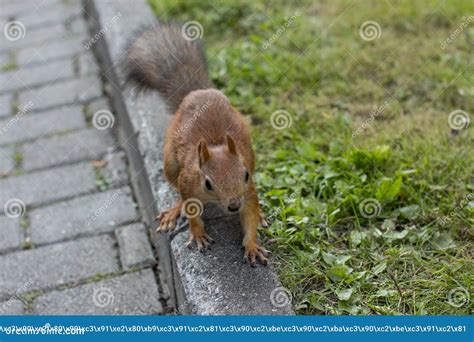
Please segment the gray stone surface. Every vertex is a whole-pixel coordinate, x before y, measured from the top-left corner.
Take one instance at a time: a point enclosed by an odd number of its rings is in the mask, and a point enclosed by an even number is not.
[[[88,110],[88,112],[91,116],[96,112],[102,110],[106,110],[112,112],[109,103],[108,99],[104,97],[97,99],[90,102],[87,106]]]
[[[73,36],[51,41],[47,41],[37,45],[19,50],[16,55],[16,61],[19,67],[21,67],[32,64],[43,63],[61,58],[71,57],[83,50],[82,42],[84,38],[81,36]]]
[[[27,48],[40,44],[46,41],[51,41],[63,38],[70,36],[74,34],[66,28],[64,24],[57,24],[57,25],[40,28],[34,30],[30,30],[26,29],[26,33],[24,37],[15,41],[10,41],[5,38],[5,35],[0,35],[0,52],[2,52],[16,49]]]
[[[88,45],[88,28],[80,14],[83,3],[70,0],[21,0],[0,0],[0,28],[9,20],[21,20],[26,26],[25,36],[14,42],[6,41],[5,35],[0,35],[0,67],[9,62],[9,55],[14,56],[17,67],[14,71],[0,71],[0,179],[0,315],[27,314],[35,313],[44,314],[161,314],[163,310],[160,300],[162,291],[157,284],[158,278],[151,269],[142,270],[156,264],[144,225],[135,223],[143,218],[137,209],[128,179],[128,162],[112,135],[120,125],[118,119],[114,128],[104,131],[87,127],[86,116],[91,110],[110,110],[109,103],[102,93],[102,80],[96,76],[101,72]],[[26,205],[26,215],[22,218],[11,218],[4,216],[4,205],[10,198],[17,198]],[[112,290],[113,300],[109,305],[96,304],[103,298],[102,293],[95,297],[94,292],[104,288]],[[33,303],[24,301],[21,296],[33,293],[38,296]],[[12,110],[12,105],[18,103],[19,110]],[[12,13],[13,17],[3,16],[6,11]],[[56,108],[71,103],[81,104]]]
[[[37,244],[48,243],[68,239],[87,234],[94,234],[113,231],[119,225],[136,220],[137,214],[130,190],[127,186],[123,188],[110,190],[106,192],[81,197],[34,210],[29,213],[31,238],[33,242]]]
[[[2,70],[8,65],[11,63],[11,59],[9,55],[5,53],[1,53],[3,54],[0,54],[0,70]],[[0,24],[1,25],[2,25],[1,21]]]
[[[22,315],[24,312],[24,304],[20,300],[12,298],[4,302],[0,303],[0,316],[9,315]]]
[[[243,262],[243,252],[241,248],[242,236],[238,222],[238,217],[231,216],[206,223],[206,229],[208,233],[215,241],[210,252],[200,253],[194,248],[190,249],[184,246],[189,237],[188,231],[179,233],[171,243],[182,285],[186,294],[186,300],[180,307],[183,312],[190,312],[201,315],[227,315],[231,314],[278,315],[292,314],[291,304],[284,307],[277,307],[272,304],[272,291],[282,286],[270,265],[266,267],[259,265],[254,268]]]
[[[28,30],[32,30],[39,27],[50,26],[56,24],[65,23],[79,17],[82,13],[82,9],[80,3],[73,3],[69,4],[59,3],[54,6],[50,6],[47,8],[43,8],[30,11],[21,15],[19,15],[14,19],[22,22],[26,26]]]
[[[12,148],[0,148],[0,177],[1,177],[13,171],[15,164],[14,166],[13,154],[14,152]]]
[[[275,288],[281,286],[277,277],[270,267],[258,267],[253,269],[242,262],[241,238],[238,222],[223,219],[209,222],[207,229],[218,241],[210,254],[202,255],[194,250],[190,251],[184,246],[188,233],[179,233],[171,243],[173,258],[176,266],[175,273],[177,280],[174,284],[183,286],[177,289],[177,295],[180,308],[185,312],[191,312],[202,314],[293,314],[290,306],[281,308],[273,307],[269,296]],[[144,170],[156,204],[156,212],[171,206],[176,196],[165,182],[163,175],[161,153],[165,130],[170,117],[166,106],[160,96],[155,93],[138,94],[130,87],[120,92],[116,91],[112,93],[117,103],[124,103],[125,109],[119,108],[119,117],[130,120],[132,126],[124,136],[130,137],[132,133],[136,135],[138,151],[133,151],[143,157]],[[108,65],[115,66],[108,71],[108,78],[116,81],[116,87],[123,82],[123,71],[118,67],[129,38],[129,33],[156,21],[145,0],[130,2],[116,2],[112,0],[93,1],[93,11],[100,25],[105,26],[105,19],[120,11],[127,20],[126,26],[122,21],[111,23],[104,35],[104,43],[101,47],[108,52],[101,57],[106,59]],[[169,254],[165,237],[152,237],[158,244],[159,256],[161,263]],[[134,145],[127,140],[131,151]],[[167,284],[174,283],[167,277]]]
[[[87,77],[59,82],[51,85],[47,85],[31,90],[21,92],[19,96],[19,101],[22,106],[30,101],[33,101],[37,110],[63,105],[76,104],[83,103],[99,97],[102,95],[102,87],[100,79],[94,76],[89,76]]]
[[[139,266],[149,266],[154,265],[155,261],[148,237],[147,231],[145,227],[142,223],[140,223],[118,228],[115,232],[118,241],[120,252],[120,258],[123,268],[126,269]]]
[[[46,289],[58,285],[74,283],[81,280],[86,279],[98,274],[106,274],[115,272],[119,270],[117,251],[115,247],[115,239],[107,235],[102,235],[96,237],[86,238],[68,242],[22,251],[0,256],[0,296],[6,297],[18,293],[23,293],[39,289]]]
[[[115,153],[108,153],[103,159],[106,163],[104,167],[99,170],[108,186],[111,187],[116,187],[128,183],[128,177],[127,170],[125,162],[126,157],[124,151],[120,151]]]
[[[55,167],[60,165],[90,159],[88,160],[98,159],[104,156],[108,149],[114,148],[115,143],[113,138],[108,131],[102,131],[92,128],[53,137],[40,139],[34,142],[23,145],[20,149],[23,156],[22,168],[25,170],[31,170],[49,167]]]
[[[74,20],[71,22],[66,24],[68,25],[72,33],[73,32],[76,33],[81,33],[89,35],[88,34],[88,26],[86,21],[82,20],[82,18],[77,19],[79,20]]]
[[[3,94],[5,95],[0,95],[0,118],[5,117],[11,115],[12,111],[12,94]]]
[[[83,53],[79,55],[79,75],[83,76],[86,75],[95,74],[99,74],[100,70],[95,58],[91,51],[90,50],[88,51]]]
[[[19,248],[23,240],[23,231],[20,226],[19,219],[15,218],[12,218],[4,216],[0,216],[0,253],[9,250]]]
[[[75,129],[86,128],[86,122],[82,113],[82,108],[78,106],[69,106],[38,113],[29,113],[24,111],[18,111],[16,115],[10,118],[5,118],[0,121],[0,145],[14,143],[41,137],[55,133],[60,133]],[[30,109],[35,111],[36,107],[35,104],[32,99]],[[22,108],[26,108],[24,105]]]
[[[63,80],[72,78],[74,75],[73,64],[73,60],[61,60],[45,64],[44,64],[28,68],[21,68],[0,74],[0,91],[3,92],[26,89],[48,83],[48,84]]]
[[[162,313],[162,307],[159,301],[159,291],[153,273],[149,268],[142,271],[128,274],[96,283],[93,283],[62,291],[55,291],[39,297],[34,301],[34,314],[43,315],[150,315]]]
[[[21,1],[15,0],[7,3],[2,4],[2,11],[0,12],[0,16],[4,18],[16,17],[22,14],[34,12],[39,12],[47,9],[51,7],[57,6],[60,0],[50,0],[46,1],[30,0],[23,0]]]
[[[0,204],[5,203],[8,199],[15,198],[19,198],[28,206],[33,205],[46,204],[52,201],[65,199],[77,195],[88,193],[96,189],[94,169],[89,162],[76,164],[32,173],[0,180]],[[0,207],[0,212],[3,212],[3,207]]]

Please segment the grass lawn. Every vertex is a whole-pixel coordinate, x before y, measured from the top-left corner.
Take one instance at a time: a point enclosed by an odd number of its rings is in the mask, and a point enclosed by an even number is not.
[[[294,308],[298,314],[472,314],[474,305],[474,124],[456,131],[450,127],[467,126],[462,117],[474,120],[474,16],[474,2],[470,0],[448,1],[358,1],[324,0],[320,1],[150,0],[158,17],[163,20],[196,21],[201,23],[212,80],[252,122],[254,143],[258,157],[257,182],[263,208],[272,221],[271,228],[259,231],[263,244],[273,252],[272,260],[285,287],[292,293]],[[375,21],[374,31],[360,29],[366,21]]]

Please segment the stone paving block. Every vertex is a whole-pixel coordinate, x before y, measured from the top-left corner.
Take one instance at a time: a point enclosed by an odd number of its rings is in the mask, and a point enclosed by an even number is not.
[[[138,266],[149,266],[154,265],[155,261],[146,229],[142,223],[140,223],[118,228],[115,232],[119,246],[120,254],[120,258],[123,268],[127,269]]]
[[[30,211],[30,230],[33,243],[47,243],[72,238],[86,234],[93,234],[113,231],[119,225],[135,220],[137,216],[135,205],[131,196],[130,188],[126,187],[125,188],[115,189],[105,192],[81,197],[42,208]]]
[[[12,94],[3,94],[5,95],[0,95],[0,118],[11,115],[12,111]]]
[[[36,140],[35,142],[26,144],[21,147],[21,152],[23,157],[22,168],[29,171],[31,170],[49,167],[55,167],[64,164],[81,161],[86,159],[90,160],[102,158],[109,149],[114,148],[115,143],[114,139],[108,131],[101,131],[94,128],[82,130],[58,136]]]
[[[57,25],[34,29],[35,30],[29,30],[26,27],[26,32],[24,37],[14,41],[10,41],[6,39],[5,35],[1,34],[0,37],[0,51],[4,51],[3,52],[27,47],[31,47],[45,41],[50,41],[58,39],[63,38],[71,34],[62,23]]]
[[[28,30],[31,30],[40,27],[46,26],[50,26],[53,24],[58,24],[67,22],[82,15],[82,7],[80,3],[67,5],[60,3],[55,6],[51,6],[40,10],[34,10],[23,14],[16,17],[15,19],[23,23]]]
[[[36,105],[33,99],[29,104],[22,106],[22,110],[18,111],[16,115],[10,118],[5,118],[0,121],[0,145],[14,143],[41,137],[51,134],[65,132],[71,130],[85,128],[87,125],[82,112],[82,107],[78,106],[67,106],[60,108],[39,113],[28,113],[26,109],[35,110]]]
[[[9,173],[15,168],[13,157],[14,152],[13,149],[9,148],[0,148],[0,177]]]
[[[73,24],[77,21],[83,22],[83,18],[78,18],[67,25],[61,24],[51,25],[53,26],[42,27],[30,30],[26,29],[26,33],[23,38],[13,41],[7,40],[4,35],[0,35],[0,52],[2,52],[30,47],[36,45],[38,45],[44,42],[49,41],[59,40],[67,37],[71,37],[76,35],[84,38],[88,35],[81,29],[81,24]]]
[[[24,306],[23,302],[17,299],[10,299],[10,300],[0,303],[0,316],[11,315],[23,315],[24,313]]]
[[[108,99],[105,97],[103,97],[92,101],[87,105],[88,111],[91,116],[96,112],[102,110],[106,110],[112,113]]]
[[[84,37],[76,36],[44,42],[41,44],[19,50],[16,55],[16,61],[18,66],[21,67],[28,65],[48,62],[49,61],[66,57],[71,57],[83,50],[84,48],[82,44],[83,38]]]
[[[163,309],[159,299],[159,291],[152,270],[148,269],[142,271],[128,274],[94,283],[92,283],[61,291],[56,291],[40,296],[33,302],[34,314],[41,315],[150,315],[162,313]]]
[[[99,74],[100,70],[100,69],[95,58],[95,57],[90,50],[87,52],[83,53],[79,55],[79,73],[81,76],[93,74]]]
[[[34,87],[39,85],[53,83],[62,80],[74,77],[73,61],[72,60],[62,60],[27,68],[20,68],[9,72],[1,73],[0,76],[0,92],[6,92]]]
[[[89,34],[89,29],[87,25],[87,22],[81,18],[78,19],[73,21],[69,23],[70,30],[75,33],[78,33]]]
[[[12,253],[0,256],[0,296],[6,296],[21,293],[29,292],[33,290],[49,288],[86,279],[98,274],[106,274],[115,272],[119,270],[117,250],[114,246],[116,242],[113,237],[106,235],[87,238]]]
[[[63,105],[84,103],[102,95],[102,84],[100,79],[95,76],[89,76],[87,77],[65,81],[22,92],[19,94],[19,101],[22,105],[30,101],[33,101],[37,110]]]
[[[23,239],[23,231],[21,227],[18,218],[12,218],[4,216],[0,216],[0,252],[4,252],[11,249],[15,249],[20,247],[22,243]]]
[[[95,173],[90,163],[82,163],[45,170],[14,177],[10,177],[0,180],[0,209],[3,213],[3,205],[8,200],[14,198],[19,198],[28,206],[48,203],[52,201],[65,199],[77,195],[88,193],[94,191],[96,187]]]
[[[116,187],[127,183],[128,179],[127,168],[125,163],[126,157],[124,151],[120,151],[115,153],[108,153],[103,159],[106,163],[104,167],[98,170],[103,177],[106,183],[110,187]]]
[[[0,54],[0,71],[6,71],[4,68],[11,63],[11,59],[9,55],[6,53],[2,53],[4,54]],[[3,24],[0,20],[0,26],[1,24],[3,28]]]
[[[2,9],[0,15],[5,18],[13,17],[17,17],[22,14],[25,13],[39,12],[47,9],[51,7],[56,6],[60,3],[60,0],[50,0],[46,1],[30,0],[24,0],[20,1],[16,0],[6,4],[2,4]]]

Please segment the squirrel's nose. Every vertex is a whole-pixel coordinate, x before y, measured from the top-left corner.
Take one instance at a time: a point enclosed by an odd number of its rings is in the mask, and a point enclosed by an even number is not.
[[[229,200],[228,209],[231,212],[235,212],[239,210],[241,206],[241,202],[240,198],[236,197]]]

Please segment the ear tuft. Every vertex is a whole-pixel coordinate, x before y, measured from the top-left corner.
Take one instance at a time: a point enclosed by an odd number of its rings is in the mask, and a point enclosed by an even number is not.
[[[209,161],[211,156],[210,155],[207,145],[206,141],[204,139],[199,142],[198,147],[199,165],[200,167],[208,161]]]
[[[238,155],[236,147],[235,142],[232,137],[228,134],[226,135],[227,145],[230,153],[237,156]]]

